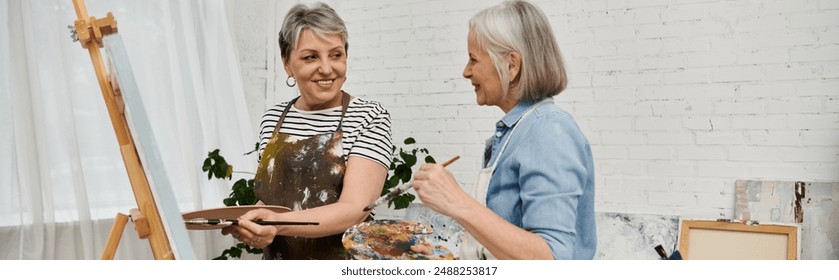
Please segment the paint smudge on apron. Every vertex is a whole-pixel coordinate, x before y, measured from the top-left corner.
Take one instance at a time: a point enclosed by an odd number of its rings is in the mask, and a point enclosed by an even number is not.
[[[305,139],[278,132],[290,108],[298,98],[293,99],[286,107],[279,119],[272,137],[267,144],[257,170],[254,191],[258,198],[267,205],[278,205],[288,207],[294,211],[298,211],[330,204],[337,202],[343,187],[343,179],[346,166],[346,159],[343,155],[342,132],[343,117],[347,110],[351,97],[344,91],[341,119],[335,132],[320,134]],[[276,236],[273,243],[264,249],[263,259],[346,259],[341,240],[341,234],[317,238],[310,238],[286,236]]]

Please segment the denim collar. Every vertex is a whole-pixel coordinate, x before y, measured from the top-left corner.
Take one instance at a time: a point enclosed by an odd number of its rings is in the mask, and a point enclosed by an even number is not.
[[[528,109],[535,104],[543,100],[537,100],[533,101],[521,101],[504,116],[501,120],[506,127],[513,127],[521,118]],[[548,97],[545,99],[553,99],[552,97]]]

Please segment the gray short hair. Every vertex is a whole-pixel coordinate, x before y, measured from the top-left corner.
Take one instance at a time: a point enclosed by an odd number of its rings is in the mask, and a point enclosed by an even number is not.
[[[312,7],[302,4],[298,4],[290,9],[285,18],[278,38],[282,59],[287,62],[293,50],[296,46],[300,35],[304,29],[309,29],[319,36],[323,37],[336,34],[340,35],[344,43],[345,51],[348,49],[348,34],[346,26],[344,22],[337,14],[334,9],[322,2],[318,2],[311,6]]]
[[[473,16],[469,23],[470,31],[476,35],[478,45],[488,52],[500,76],[504,96],[508,95],[508,88],[514,88],[522,101],[533,101],[556,95],[563,91],[566,87],[568,82],[561,53],[548,19],[542,11],[531,3],[520,0],[509,0],[497,5],[483,10]],[[522,58],[518,81],[512,81],[508,70],[509,62],[506,56],[512,52],[517,52]]]

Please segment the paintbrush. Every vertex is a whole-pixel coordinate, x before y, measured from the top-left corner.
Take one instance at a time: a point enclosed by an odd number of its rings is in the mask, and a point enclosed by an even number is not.
[[[238,220],[212,219],[206,219],[198,218],[196,219],[185,220],[185,224],[212,225],[220,225],[225,226],[238,225]],[[284,221],[268,221],[258,220],[253,222],[260,225],[319,225],[319,222],[306,222]]]
[[[668,259],[666,251],[663,247],[662,245],[658,245],[654,248],[658,255],[660,256],[661,260],[666,260]]]
[[[406,184],[404,184],[393,189],[388,193],[378,199],[374,202],[364,208],[363,211],[366,212],[371,210],[383,203],[387,202],[400,195],[412,187],[412,180]],[[442,164],[443,168],[447,166],[460,158],[460,156],[455,156],[450,159]]]

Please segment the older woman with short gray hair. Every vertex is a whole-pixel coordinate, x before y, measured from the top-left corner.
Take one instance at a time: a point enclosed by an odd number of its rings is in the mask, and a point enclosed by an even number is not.
[[[259,163],[254,182],[254,191],[261,204],[284,206],[292,211],[280,213],[263,209],[253,210],[240,217],[238,225],[226,228],[222,231],[253,247],[264,249],[263,259],[344,259],[348,257],[341,242],[341,234],[351,226],[370,218],[362,209],[377,198],[381,192],[391,159],[392,145],[389,113],[377,102],[351,96],[341,89],[346,80],[348,36],[344,22],[331,7],[321,2],[310,6],[298,4],[288,12],[279,35],[279,45],[284,69],[287,75],[286,85],[298,88],[299,95],[270,108],[264,115],[259,132]],[[314,226],[277,225],[258,225],[252,221],[303,221],[320,223]]]
[[[452,174],[436,164],[425,164],[415,173],[413,186],[422,202],[430,208],[453,218],[463,226],[467,233],[461,248],[461,258],[469,259],[593,259],[596,247],[596,232],[594,214],[594,165],[589,143],[570,114],[556,105],[552,97],[563,91],[568,83],[560,50],[547,18],[539,8],[525,1],[507,1],[481,11],[470,20],[468,39],[469,59],[462,75],[474,86],[478,105],[498,106],[506,115],[494,125],[496,131],[486,144],[484,164],[474,188],[464,191]]]

